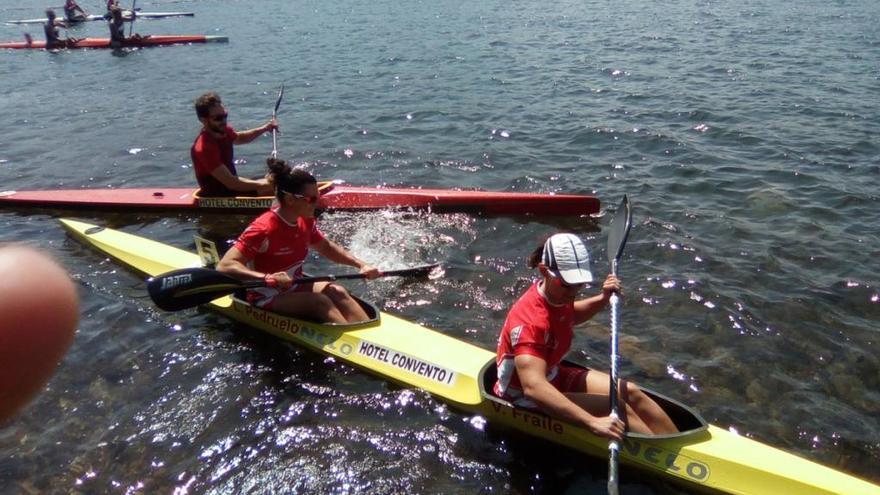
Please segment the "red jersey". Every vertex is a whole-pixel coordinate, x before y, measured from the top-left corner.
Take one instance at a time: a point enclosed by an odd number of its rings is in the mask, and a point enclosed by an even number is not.
[[[557,307],[549,303],[536,282],[517,301],[510,310],[498,340],[496,359],[498,378],[494,387],[495,394],[508,400],[513,400],[523,397],[522,387],[516,372],[514,358],[518,355],[532,355],[547,361],[547,380],[553,382],[559,372],[559,364],[570,349],[573,337],[574,315],[574,306],[572,302]]]
[[[211,175],[217,167],[224,166],[234,175],[238,175],[234,163],[234,154],[233,150],[234,142],[238,135],[232,127],[227,125],[225,135],[221,138],[217,138],[203,128],[191,147],[191,157],[197,180],[201,190],[200,194],[206,196],[236,196],[237,192],[228,190],[223,184]]]
[[[284,271],[294,279],[302,275],[302,265],[308,253],[309,247],[323,240],[325,235],[317,228],[316,218],[298,217],[296,224],[287,223],[277,212],[276,207],[261,215],[250,224],[235,242],[234,247],[249,259],[254,270],[269,274]]]

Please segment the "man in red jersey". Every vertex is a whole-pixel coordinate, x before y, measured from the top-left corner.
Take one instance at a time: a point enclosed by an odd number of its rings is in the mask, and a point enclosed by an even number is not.
[[[262,126],[244,131],[237,132],[227,124],[227,111],[217,93],[209,92],[195,100],[195,109],[198,117],[203,126],[191,149],[191,156],[197,180],[200,186],[201,196],[256,196],[273,194],[274,189],[267,179],[250,179],[239,177],[235,168],[233,146],[248,143],[265,133],[278,128],[276,120],[272,119]]]
[[[494,387],[495,394],[512,402],[519,407],[538,409],[550,415],[584,427],[599,436],[621,441],[625,430],[650,434],[672,433],[678,431],[673,422],[657,403],[632,383],[620,380],[621,414],[620,419],[611,417],[609,399],[610,379],[606,373],[566,365],[562,360],[572,347],[573,326],[584,322],[606,307],[612,293],[621,291],[620,281],[611,274],[604,280],[601,294],[578,300],[577,293],[593,280],[587,249],[581,240],[573,234],[555,234],[536,249],[529,258],[529,266],[538,269],[543,278],[531,286],[510,310],[499,338],[496,358],[498,378]]]
[[[278,205],[263,214],[251,223],[217,265],[217,270],[243,280],[264,279],[269,286],[248,291],[248,301],[257,306],[279,313],[319,322],[342,323],[364,321],[369,318],[363,308],[342,286],[329,282],[297,283],[296,279],[302,276],[302,266],[310,247],[331,261],[356,267],[369,279],[378,277],[380,273],[378,269],[359,259],[342,247],[326,238],[318,228],[314,214],[319,195],[316,178],[304,170],[292,170],[282,161],[269,158],[270,175],[275,186]]]

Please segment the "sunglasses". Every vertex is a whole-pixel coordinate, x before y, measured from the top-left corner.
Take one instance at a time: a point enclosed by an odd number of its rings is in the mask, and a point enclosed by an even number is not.
[[[310,196],[298,194],[291,193],[284,191],[291,196],[296,199],[301,199],[305,201],[309,204],[314,204],[318,202],[319,198],[318,196]]]
[[[210,120],[217,122],[222,122],[227,120],[228,114],[229,113],[224,113],[222,114],[218,114],[210,116]]]

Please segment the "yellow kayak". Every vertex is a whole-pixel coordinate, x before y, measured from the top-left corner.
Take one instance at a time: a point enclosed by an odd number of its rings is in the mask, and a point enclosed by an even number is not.
[[[573,449],[603,458],[607,457],[607,441],[581,428],[528,409],[518,408],[490,393],[495,377],[495,353],[380,311],[371,303],[360,301],[372,319],[356,324],[318,324],[265,311],[229,295],[213,301],[206,307],[245,324],[336,358],[398,384],[423,389],[459,410],[485,417],[492,424],[503,425]],[[880,486],[708,424],[691,408],[660,394],[646,390],[670,415],[682,432],[665,436],[629,435],[622,445],[619,459],[626,465],[665,475],[701,491],[756,495],[880,495]],[[138,236],[69,219],[61,219],[62,224],[76,238],[141,273],[152,276],[176,269],[202,266],[200,257],[196,254]]]

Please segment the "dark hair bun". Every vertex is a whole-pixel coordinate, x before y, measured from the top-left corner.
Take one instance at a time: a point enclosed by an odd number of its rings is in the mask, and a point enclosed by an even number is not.
[[[269,169],[269,173],[273,175],[277,180],[280,176],[289,175],[291,171],[290,166],[283,160],[273,157],[267,158],[267,165]]]

